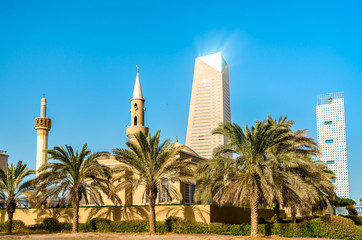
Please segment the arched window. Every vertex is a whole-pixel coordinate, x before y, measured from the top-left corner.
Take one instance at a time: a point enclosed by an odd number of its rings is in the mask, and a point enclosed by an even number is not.
[[[134,119],[134,124],[133,125],[137,126],[137,116],[135,116]]]

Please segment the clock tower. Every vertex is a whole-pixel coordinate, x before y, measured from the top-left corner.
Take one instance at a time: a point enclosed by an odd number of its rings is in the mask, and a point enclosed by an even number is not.
[[[131,116],[131,126],[127,127],[126,133],[128,137],[132,142],[134,139],[134,135],[139,132],[142,132],[146,137],[148,134],[148,127],[144,127],[144,112],[146,109],[144,106],[145,99],[143,98],[141,86],[139,76],[139,67],[137,64],[137,73],[136,80],[133,93],[133,98],[129,101],[131,101],[131,110],[130,108]]]

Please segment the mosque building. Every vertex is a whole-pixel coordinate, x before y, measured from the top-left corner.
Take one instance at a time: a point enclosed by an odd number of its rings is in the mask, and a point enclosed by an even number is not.
[[[137,64],[137,72],[133,95],[131,99],[131,107],[130,111],[131,119],[131,126],[127,126],[126,132],[127,136],[131,141],[135,141],[134,135],[139,132],[141,132],[147,136],[149,128],[145,126],[145,100],[143,97],[139,74],[139,69]],[[181,199],[170,199],[169,196],[158,196],[156,200],[156,204],[190,204],[194,203],[193,197],[195,192],[196,187],[194,183],[173,182],[169,182],[166,186],[172,185],[172,188],[177,189],[181,193],[182,197]],[[121,205],[142,205],[147,204],[147,200],[145,196],[145,186],[139,186],[131,197],[127,197],[128,193],[124,190],[120,191],[119,196],[122,201]],[[180,153],[180,158],[188,158],[195,162],[198,162],[205,159],[200,156],[190,148],[177,142],[176,141],[176,146],[183,146],[183,149]],[[100,160],[99,163],[112,167],[123,163],[121,163],[113,158]],[[109,205],[113,204],[111,201],[106,199],[105,201],[105,205]]]
[[[145,126],[145,100],[143,97],[139,73],[139,69],[137,64],[137,72],[133,95],[131,99],[131,107],[130,111],[131,119],[131,125],[127,127],[126,134],[131,141],[135,140],[134,135],[139,132],[141,132],[147,136],[149,128]],[[46,100],[43,96],[41,100],[41,116],[35,119],[35,128],[37,131],[37,161],[36,170],[38,170],[41,166],[47,162],[47,153],[43,150],[48,149],[48,133],[51,128],[51,119],[46,117]],[[194,203],[194,194],[196,189],[196,185],[192,183],[174,182],[169,182],[168,186],[172,185],[172,189],[177,189],[182,195],[182,199],[172,199],[168,196],[158,196],[156,202],[158,204],[190,204]],[[127,191],[123,190],[118,193],[121,200],[121,205],[142,205],[147,204],[145,196],[145,188],[142,186],[135,190],[134,194],[130,197]],[[188,158],[195,162],[195,163],[205,159],[190,148],[176,141],[176,146],[184,146],[180,153],[180,158]],[[113,168],[123,163],[121,163],[112,157],[98,161],[102,164]],[[109,206],[115,204],[109,199],[104,196],[104,204]],[[92,204],[92,199],[88,199],[91,206]],[[123,180],[120,178],[119,182]]]

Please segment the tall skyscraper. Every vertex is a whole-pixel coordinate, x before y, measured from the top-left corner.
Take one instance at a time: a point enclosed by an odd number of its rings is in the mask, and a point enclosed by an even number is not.
[[[336,187],[336,194],[340,197],[345,197],[349,198],[349,186],[348,163],[347,155],[346,134],[345,118],[344,99],[344,95],[343,91],[338,93],[329,93],[317,96],[317,106],[316,108],[317,124],[318,142],[321,148],[322,153],[321,160],[326,163],[331,170],[336,174],[336,178],[332,180]]]
[[[226,143],[227,139],[221,135],[211,135],[211,131],[217,127],[222,122],[231,122],[229,76],[228,65],[221,53],[216,53],[207,56],[196,58],[195,63],[194,73],[188,123],[186,141],[186,145],[195,151],[199,155],[205,158],[212,158],[213,149],[217,146]]]
[[[43,150],[48,149],[48,132],[50,131],[51,127],[51,119],[46,117],[46,106],[47,102],[44,96],[41,100],[41,116],[36,118],[35,119],[35,128],[37,132],[37,146],[36,167],[36,172],[43,164],[47,163],[47,153]]]

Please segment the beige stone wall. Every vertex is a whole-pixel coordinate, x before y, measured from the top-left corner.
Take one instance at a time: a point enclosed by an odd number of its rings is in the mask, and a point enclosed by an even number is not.
[[[148,213],[149,211],[148,206],[132,206],[130,207],[86,207],[80,208],[79,217],[79,222],[84,223],[93,218],[100,217],[109,219],[113,221],[118,220],[148,220]],[[156,221],[164,221],[168,216],[173,216],[192,221],[203,222],[210,222],[210,205],[167,205],[163,206],[156,206]],[[61,222],[72,222],[73,212],[73,208],[55,208],[51,209],[17,209],[14,215],[14,220],[21,220],[27,225],[41,223],[44,218],[52,217],[56,218]],[[8,221],[6,210],[0,210],[0,222]]]
[[[221,207],[213,205],[156,205],[156,221],[163,221],[168,217],[172,216],[187,220],[207,223],[214,222],[220,222],[232,224],[238,224],[248,222],[250,222],[250,208],[228,207]],[[86,207],[80,208],[79,219],[80,223],[84,223],[93,218],[98,217],[106,218],[113,221],[120,220],[148,220],[148,216],[149,210],[148,206],[132,206],[130,207]],[[52,217],[56,218],[61,222],[72,222],[73,212],[73,208],[56,208],[52,209],[17,209],[14,215],[14,220],[21,220],[27,225],[41,223],[44,218]],[[270,220],[273,215],[273,210],[269,209],[258,209],[259,217],[262,217],[267,220]],[[7,215],[5,210],[0,210],[0,222],[7,221]]]

